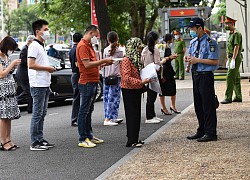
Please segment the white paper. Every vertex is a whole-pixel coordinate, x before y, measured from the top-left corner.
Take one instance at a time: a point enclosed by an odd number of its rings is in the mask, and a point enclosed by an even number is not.
[[[114,58],[111,60],[118,61],[122,61],[124,59],[122,58]]]
[[[155,68],[155,64],[153,63],[151,63],[149,64],[140,71],[140,76],[142,80],[149,79],[151,79],[157,77],[157,74]]]
[[[156,70],[156,68],[159,68],[153,63],[148,64],[145,68],[143,68],[140,72],[140,76],[142,80],[149,79],[150,79],[153,81],[149,83],[149,88],[154,91],[160,94],[162,94],[161,87],[160,89],[160,84],[158,78]]]

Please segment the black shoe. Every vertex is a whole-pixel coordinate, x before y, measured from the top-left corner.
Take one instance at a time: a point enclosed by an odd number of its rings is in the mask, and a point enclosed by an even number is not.
[[[187,139],[192,140],[200,138],[204,136],[204,134],[196,134],[192,136],[187,136]]]
[[[238,99],[234,98],[232,102],[242,102],[242,99]]]
[[[212,135],[214,136],[208,135],[205,134],[205,135],[200,138],[197,139],[198,142],[206,142],[213,141],[217,141],[217,135]]]
[[[225,100],[221,101],[221,104],[227,104],[232,103],[232,100],[223,99]]]
[[[179,80],[184,80],[184,78],[180,78]]]
[[[43,139],[41,143],[43,147],[44,146],[50,148],[56,147],[55,146],[55,144],[50,143],[47,141]]]
[[[72,122],[71,125],[73,127],[77,127],[78,125],[78,123],[76,122]]]
[[[143,142],[139,142],[131,144],[126,144],[126,147],[128,147],[141,148],[143,146],[144,142],[142,143]]]
[[[174,108],[170,107],[171,114],[173,112],[177,114],[181,114],[181,112],[173,109]]]

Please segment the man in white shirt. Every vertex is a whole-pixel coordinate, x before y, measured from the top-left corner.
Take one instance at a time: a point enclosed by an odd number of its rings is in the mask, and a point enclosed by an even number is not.
[[[28,71],[29,81],[31,89],[31,95],[33,99],[33,107],[31,123],[30,129],[31,137],[31,143],[30,150],[37,150],[42,151],[47,150],[51,147],[54,147],[54,144],[48,143],[43,137],[43,130],[44,120],[47,110],[50,91],[51,75],[56,69],[53,67],[49,66],[49,62],[44,46],[44,41],[50,37],[48,25],[49,23],[45,20],[40,19],[32,23],[32,27],[35,37],[34,41],[30,45],[28,49]]]

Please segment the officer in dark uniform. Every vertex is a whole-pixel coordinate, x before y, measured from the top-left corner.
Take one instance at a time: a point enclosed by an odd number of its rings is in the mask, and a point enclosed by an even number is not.
[[[194,102],[195,112],[198,119],[199,126],[195,135],[186,137],[191,140],[196,138],[198,142],[217,141],[217,131],[216,133],[217,120],[215,104],[214,76],[213,71],[218,68],[219,57],[218,54],[218,46],[216,42],[207,35],[204,31],[204,21],[200,18],[192,18],[189,25],[190,30],[190,34],[193,38],[190,43],[190,45],[188,53],[189,55],[185,57],[185,61],[192,65],[192,69],[193,89]]]
[[[240,74],[239,69],[242,61],[242,57],[241,53],[243,48],[242,47],[242,36],[240,32],[235,29],[235,24],[236,20],[228,17],[226,17],[225,24],[225,30],[230,31],[228,40],[227,45],[227,53],[228,63],[227,82],[227,88],[225,94],[225,99],[220,103],[225,104],[226,104],[234,102],[242,102],[241,84],[240,79]],[[235,92],[235,97],[232,101],[233,92]]]
[[[35,36],[33,35],[29,35],[27,38],[26,44],[22,49],[20,55],[21,62],[19,66],[17,67],[16,76],[17,81],[20,85],[22,89],[22,93],[17,97],[18,101],[27,100],[28,103],[27,110],[28,113],[32,113],[32,108],[33,100],[30,93],[30,88],[28,76],[27,58],[28,47],[32,42],[35,38]]]

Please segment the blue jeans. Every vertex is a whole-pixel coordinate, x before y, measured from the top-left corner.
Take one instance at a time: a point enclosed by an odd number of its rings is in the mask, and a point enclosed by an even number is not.
[[[71,123],[77,122],[78,112],[79,112],[80,100],[80,96],[78,86],[78,81],[80,76],[79,73],[77,73],[73,72],[71,77],[71,81],[73,90],[73,95],[72,110],[71,119]]]
[[[79,142],[81,142],[85,140],[87,138],[92,139],[93,137],[92,132],[92,128],[91,124],[92,118],[91,118],[93,110],[94,110],[94,104],[97,91],[97,87],[98,83],[88,83],[84,85],[82,84],[78,84],[79,91],[80,95],[80,106],[78,116],[78,126],[79,138]]]
[[[44,119],[47,112],[48,103],[50,92],[50,91],[49,87],[31,87],[31,95],[33,99],[33,103],[32,116],[30,128],[31,138],[31,142],[33,143],[36,141],[42,141],[43,139],[43,131]]]

